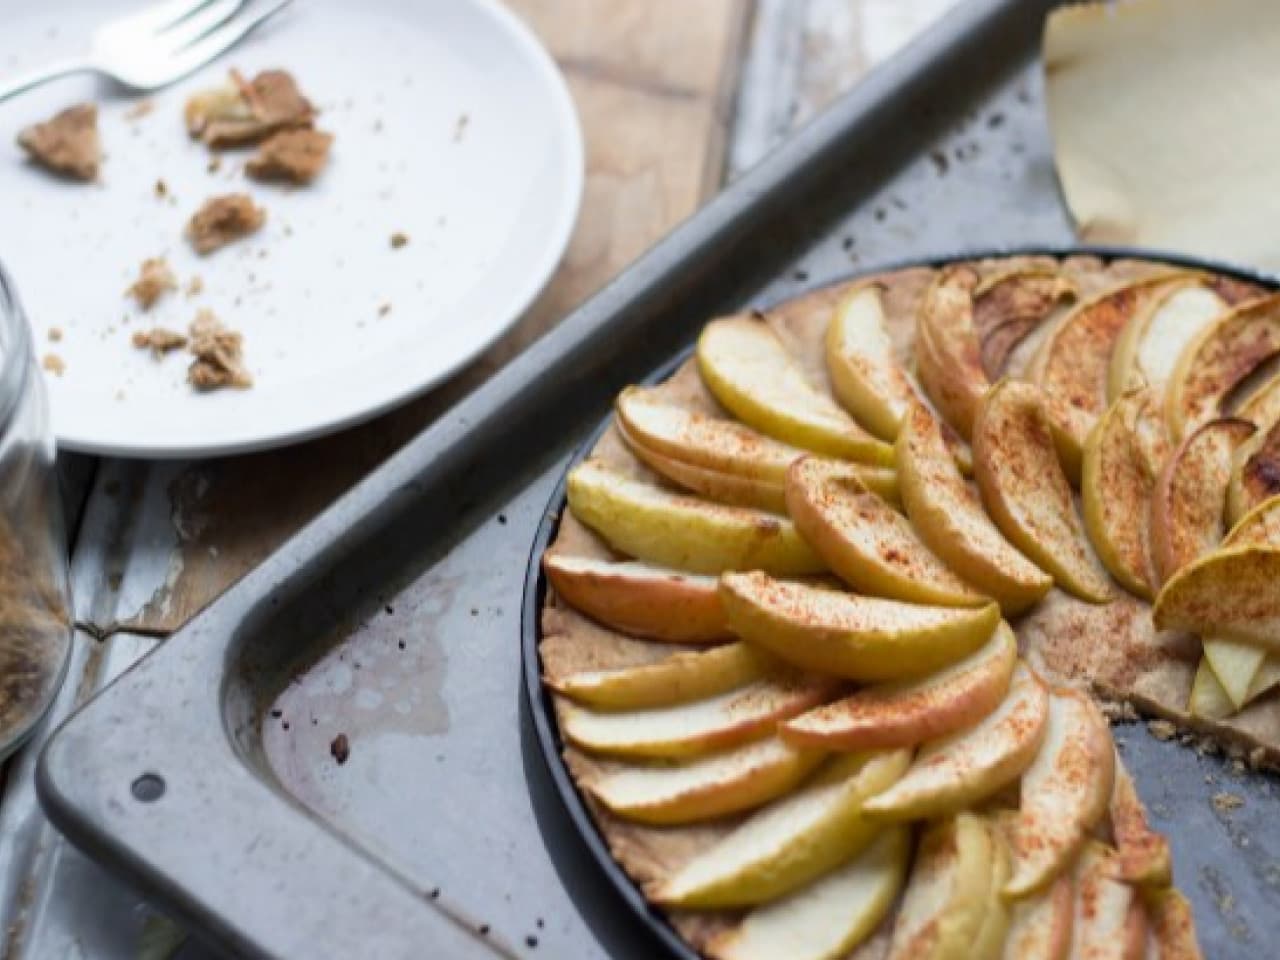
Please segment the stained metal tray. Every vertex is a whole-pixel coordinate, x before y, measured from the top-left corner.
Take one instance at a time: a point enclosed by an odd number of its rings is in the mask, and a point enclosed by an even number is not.
[[[624,384],[641,378],[690,342],[708,315],[778,299],[856,268],[954,250],[1069,243],[1071,232],[1055,187],[1035,55],[1048,0],[970,0],[659,244],[625,274],[356,487],[202,614],[67,722],[45,749],[37,783],[45,810],[72,840],[211,941],[238,955],[270,957],[653,956],[652,933],[605,883],[547,768],[521,692],[517,647],[527,560],[563,466]],[[1117,732],[1159,827],[1171,832],[1179,879],[1195,901],[1204,941],[1213,957],[1253,955],[1280,931],[1272,780],[1235,775],[1220,763],[1128,727]],[[1208,802],[1219,789],[1244,796],[1245,807],[1227,814]],[[346,733],[351,757],[339,765],[329,745]]]

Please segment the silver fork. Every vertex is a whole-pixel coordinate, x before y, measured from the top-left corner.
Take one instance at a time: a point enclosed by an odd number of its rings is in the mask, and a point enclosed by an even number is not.
[[[123,86],[137,92],[154,90],[172,83],[216,58],[290,3],[292,0],[167,0],[102,25],[93,33],[88,54],[81,58],[58,61],[36,71],[0,83],[0,102],[45,82],[74,73],[92,72],[110,77]]]

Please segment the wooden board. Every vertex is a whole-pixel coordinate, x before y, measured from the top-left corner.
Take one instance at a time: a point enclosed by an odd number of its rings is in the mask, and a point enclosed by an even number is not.
[[[186,466],[169,487],[169,509],[177,542],[165,584],[135,617],[120,626],[160,635],[176,630],[350,486],[467,392],[492,374],[696,208],[719,185],[741,46],[750,11],[750,0],[608,0],[511,0],[510,5],[531,23],[564,70],[579,112],[586,140],[587,176],[581,216],[564,262],[540,300],[501,341],[446,386],[393,413],[327,439],[264,454],[196,463]]]

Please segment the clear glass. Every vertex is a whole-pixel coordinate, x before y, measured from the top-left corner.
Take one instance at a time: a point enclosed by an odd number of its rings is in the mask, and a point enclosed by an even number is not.
[[[28,325],[8,274],[0,267],[0,760],[16,749],[47,710],[63,678],[70,651],[73,625],[68,580],[66,539],[55,469],[55,453],[43,380],[35,365]]]

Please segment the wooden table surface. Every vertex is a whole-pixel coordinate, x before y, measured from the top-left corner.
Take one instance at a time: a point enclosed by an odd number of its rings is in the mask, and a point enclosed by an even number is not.
[[[586,140],[587,178],[581,215],[564,262],[538,303],[493,348],[442,388],[370,423],[318,441],[258,455],[185,463],[166,463],[70,458],[65,476],[77,520],[72,563],[80,648],[58,713],[63,714],[160,640],[179,628],[347,488],[593,293],[718,189],[941,14],[952,0],[557,0],[507,0],[538,33],[563,69],[578,109]],[[0,958],[38,960],[51,956],[134,957],[137,948],[100,906],[102,898],[115,909],[138,912],[137,900],[102,877],[44,823],[31,796],[31,750],[11,763],[0,804]],[[74,908],[92,882],[95,907]]]

